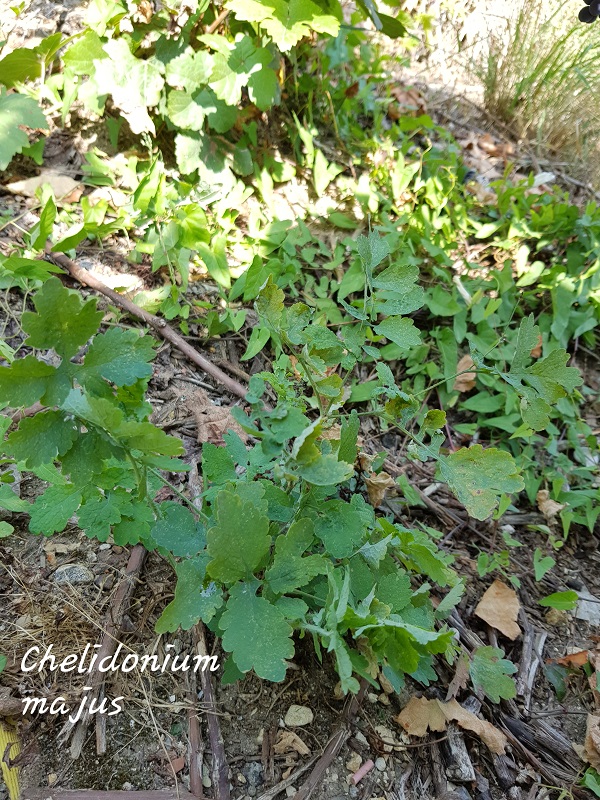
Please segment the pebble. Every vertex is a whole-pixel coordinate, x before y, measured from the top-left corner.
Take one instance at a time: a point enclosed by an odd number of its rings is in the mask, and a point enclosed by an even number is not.
[[[284,722],[287,727],[296,727],[308,725],[312,723],[314,718],[314,715],[311,709],[305,706],[295,705],[291,705],[286,714],[284,720]]]
[[[291,785],[286,788],[286,796],[289,797],[293,797],[296,793],[297,792],[296,788],[292,785]]]
[[[100,544],[98,549],[101,551],[107,550],[111,549],[111,544],[106,542]]]
[[[134,789],[134,785],[129,782],[124,782],[121,787],[123,791],[133,791]]]
[[[79,585],[88,584],[94,582],[94,574],[85,566],[81,564],[64,564],[57,568],[52,576],[52,580],[58,585],[66,585],[64,584]]]
[[[354,773],[360,768],[362,761],[361,757],[358,753],[354,753],[346,763],[346,767],[350,772]]]
[[[377,770],[381,772],[385,771],[386,767],[386,762],[384,758],[382,757],[378,757],[375,761],[375,766]]]

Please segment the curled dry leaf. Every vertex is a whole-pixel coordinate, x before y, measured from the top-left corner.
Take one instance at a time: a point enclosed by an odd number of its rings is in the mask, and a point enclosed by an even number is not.
[[[186,404],[194,417],[198,428],[198,443],[209,442],[215,444],[223,444],[223,435],[229,430],[235,431],[243,441],[247,442],[247,435],[234,419],[228,406],[217,406],[212,403],[207,393],[200,389],[189,394]]]
[[[448,687],[446,697],[446,701],[455,698],[459,691],[467,687],[469,676],[469,659],[463,652],[459,657],[457,661],[454,675]]]
[[[511,588],[499,580],[495,580],[491,586],[485,592],[475,610],[475,615],[512,640],[516,639],[521,633],[517,620],[520,604],[516,592]]]
[[[292,731],[286,730],[279,730],[276,739],[273,749],[275,754],[284,754],[292,752],[296,752],[302,756],[310,755],[310,749],[297,734]]]
[[[536,501],[539,509],[546,519],[547,522],[552,522],[559,512],[563,510],[566,506],[566,504],[561,504],[549,498],[549,490],[541,489],[537,492]]]
[[[464,374],[459,374],[454,382],[453,389],[460,392],[470,392],[475,386],[476,373],[464,370],[469,370],[474,366],[474,362],[470,355],[466,354],[459,361],[457,365],[457,372]]]
[[[12,193],[28,197],[35,197],[36,191],[45,184],[51,187],[57,201],[61,201],[69,203],[78,201],[83,193],[83,187],[80,182],[76,181],[69,176],[52,169],[42,169],[39,175],[28,179],[4,185],[4,189]]]
[[[556,663],[563,666],[578,668],[587,664],[589,659],[589,650],[580,650],[566,655],[560,658],[556,659]]]
[[[378,474],[374,473],[368,478],[364,479],[367,488],[369,500],[372,506],[376,509],[382,503],[385,496],[386,490],[395,485],[395,480],[387,473],[383,471]]]
[[[455,700],[444,703],[436,699],[429,700],[423,696],[422,698],[412,698],[403,710],[394,720],[413,736],[425,736],[428,730],[436,732],[444,731],[448,722],[456,722],[459,726],[476,734],[494,754],[503,754],[508,740],[499,729],[465,709]]]
[[[586,734],[583,751],[583,755],[586,761],[596,770],[600,770],[600,716],[596,716],[589,714],[587,720],[587,725]]]

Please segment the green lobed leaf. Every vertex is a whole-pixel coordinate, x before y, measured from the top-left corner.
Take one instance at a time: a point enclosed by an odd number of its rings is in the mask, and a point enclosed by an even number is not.
[[[518,473],[516,465],[511,455],[496,448],[485,449],[480,445],[474,445],[468,448],[462,448],[444,458],[440,458],[439,469],[442,477],[466,508],[469,514],[477,519],[484,520],[489,516],[497,505],[500,495],[504,493],[508,494],[521,491],[524,487],[523,479]]]
[[[222,591],[218,589],[214,583],[210,583],[207,588],[203,588],[208,557],[205,553],[201,555],[183,560],[176,565],[177,582],[174,599],[166,607],[156,623],[155,629],[157,633],[175,632],[180,628],[184,630],[190,630],[200,619],[207,624],[213,618],[216,612],[223,604]]]
[[[30,417],[24,417],[20,422],[18,428],[7,437],[5,445],[7,453],[11,455],[16,461],[23,461],[28,469],[39,465],[52,463],[57,457],[62,455],[70,449],[78,434],[77,428],[72,421],[65,419],[65,415],[59,411],[46,411]]]
[[[260,678],[276,682],[284,680],[286,672],[286,660],[293,656],[292,628],[280,610],[265,599],[256,595],[256,582],[251,583],[238,583],[231,589],[225,612],[220,619],[219,626],[223,630],[222,645],[224,650],[231,653],[238,668],[244,673],[252,669]]]
[[[285,594],[305,585],[318,574],[324,574],[326,570],[324,559],[319,555],[310,555],[303,558],[303,553],[310,547],[314,538],[314,528],[312,522],[308,519],[302,519],[293,523],[287,532],[279,535],[275,541],[275,550],[273,564],[266,573],[265,577],[272,591],[276,594]]]
[[[272,38],[279,49],[286,52],[312,31],[337,36],[340,24],[337,18],[324,12],[321,7],[311,0],[269,0],[268,4],[257,0],[228,0],[225,6],[233,10],[238,20],[259,23]]]
[[[39,360],[32,355],[28,355],[23,358],[15,360],[10,366],[0,368],[0,402],[9,404],[13,407],[30,406],[43,398],[56,375],[56,368]]]
[[[95,335],[85,357],[83,366],[78,378],[88,389],[90,384],[98,386],[98,382],[105,379],[118,386],[133,385],[138,379],[146,379],[152,376],[152,367],[150,363],[154,356],[154,342],[150,336],[141,336],[134,330],[127,330],[115,327],[110,329],[106,333]]]
[[[64,530],[69,520],[77,511],[82,499],[81,490],[72,484],[66,483],[62,485],[52,485],[41,495],[37,497],[30,509],[30,517],[29,530],[34,533],[40,533],[46,536]]]
[[[484,646],[475,650],[471,658],[470,673],[473,684],[477,690],[481,689],[494,703],[499,703],[501,699],[513,699],[516,695],[516,687],[511,675],[517,672],[517,667],[510,661],[504,658],[504,653],[501,649],[489,646]]]
[[[215,500],[215,514],[216,524],[207,531],[207,550],[212,559],[207,567],[207,574],[212,578],[222,583],[232,583],[239,580],[249,579],[262,563],[269,551],[271,543],[269,532],[269,519],[250,501],[244,502],[240,496],[229,490],[219,492]]]
[[[378,334],[384,336],[391,341],[403,348],[417,347],[421,342],[421,338],[420,333],[415,326],[412,319],[397,316],[393,316],[384,320],[378,325],[374,327],[374,331]]]
[[[196,555],[205,545],[206,538],[204,526],[196,520],[188,509],[176,502],[167,501],[160,504],[162,517],[157,519],[150,531],[150,536],[157,546],[167,549],[174,555],[180,557],[190,557]]]
[[[47,130],[48,124],[45,116],[37,102],[33,98],[17,93],[6,94],[3,89],[0,93],[0,171],[5,170],[14,156],[20,152],[29,145],[29,137],[22,127],[36,128]]]
[[[110,491],[106,496],[99,496],[86,500],[81,506],[78,512],[78,522],[79,526],[89,538],[95,538],[103,542],[107,540],[111,532],[111,526],[121,520],[123,508],[132,504],[133,499],[128,495],[118,494]]]
[[[50,277],[35,295],[33,301],[37,313],[25,311],[22,316],[22,327],[29,335],[26,345],[40,349],[53,349],[63,358],[71,358],[97,331],[104,312],[96,310],[97,299],[91,299],[84,302],[78,293],[64,288],[58,278]]]

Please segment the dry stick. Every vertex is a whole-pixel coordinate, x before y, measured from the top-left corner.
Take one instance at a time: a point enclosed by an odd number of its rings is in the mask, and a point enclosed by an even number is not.
[[[212,778],[215,789],[215,800],[230,800],[229,775],[229,770],[225,752],[223,739],[218,719],[211,676],[203,668],[200,673],[208,725],[209,736],[212,754]],[[204,624],[200,622],[193,628],[193,633],[196,653],[201,656],[207,656]]]
[[[363,681],[358,695],[352,697],[345,710],[343,726],[331,736],[322,755],[311,772],[308,778],[294,796],[292,800],[307,800],[321,781],[327,769],[339,753],[350,735],[349,725],[357,715],[367,684]]]
[[[196,674],[194,670],[191,677],[191,707],[188,712],[190,790],[197,798],[204,798],[202,779],[203,771],[203,761],[204,749],[198,714],[196,709],[198,701]],[[190,470],[188,481],[189,492],[191,503],[200,512],[202,503],[201,497],[202,487],[196,463],[194,463]]]
[[[182,352],[187,358],[220,383],[231,393],[243,399],[246,395],[248,390],[240,383],[229,376],[209,360],[200,354],[177,333],[162,319],[144,310],[136,305],[130,300],[107,286],[92,274],[77,265],[74,261],[63,254],[51,252],[48,246],[46,252],[50,259],[65,270],[80,283],[99,292],[107,297],[134,317],[139,319],[152,328],[155,332]]]
[[[317,760],[318,756],[313,756],[307,763],[303,765],[290,776],[264,792],[254,800],[272,800],[279,794],[286,790],[288,786],[290,786],[295,783],[298,778],[309,769],[310,769]]]
[[[104,631],[95,663],[96,665],[106,658],[110,659],[115,653],[118,642],[118,636],[124,616],[128,612],[130,599],[138,577],[144,563],[147,553],[146,549],[139,544],[132,549],[124,575],[115,594],[114,600],[104,625]],[[69,721],[60,732],[63,740],[68,739],[74,729],[70,751],[73,759],[79,758],[84,744],[91,715],[87,709],[75,727]],[[89,700],[97,702],[104,683],[104,674],[95,666],[90,674],[89,681],[92,691]]]
[[[202,776],[203,754],[203,745],[201,732],[199,723],[198,714],[195,708],[189,708],[188,713],[189,759],[189,771],[190,791],[196,797],[201,799],[205,797],[203,791]],[[190,698],[195,706],[198,700],[196,686],[196,677],[194,672],[190,679],[192,686],[191,697]]]

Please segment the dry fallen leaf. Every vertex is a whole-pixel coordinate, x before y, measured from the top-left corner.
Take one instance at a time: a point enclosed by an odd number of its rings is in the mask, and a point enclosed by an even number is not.
[[[583,752],[585,760],[595,769],[600,770],[600,716],[596,716],[589,714],[587,720],[587,726]]]
[[[566,507],[566,504],[561,504],[549,498],[549,490],[541,489],[537,492],[536,499],[538,508],[545,517],[547,522],[552,522],[558,513]]]
[[[374,508],[380,506],[385,496],[386,490],[395,485],[395,480],[387,473],[383,471],[378,474],[372,473],[370,477],[365,479],[365,483],[367,487],[369,501]]]
[[[35,197],[36,191],[43,185],[50,185],[57,200],[69,203],[78,201],[83,193],[83,187],[80,182],[76,181],[72,178],[57,171],[49,169],[42,169],[39,175],[31,178],[5,185],[4,189],[14,194],[22,195],[28,197]]]
[[[195,418],[198,430],[198,443],[208,442],[215,444],[223,444],[223,434],[231,429],[237,433],[243,441],[247,442],[247,435],[236,421],[232,417],[230,408],[226,406],[217,406],[212,403],[207,393],[200,388],[187,396],[186,405]]]
[[[273,749],[275,754],[285,754],[291,752],[296,752],[301,756],[310,755],[310,749],[294,731],[284,730],[279,730],[276,739]]]
[[[589,659],[589,654],[588,650],[583,650],[572,653],[570,653],[560,658],[556,659],[555,663],[568,667],[573,667],[577,668],[586,665]]]
[[[456,667],[454,675],[448,687],[446,697],[446,701],[454,699],[460,690],[466,688],[469,678],[469,660],[465,653],[461,654],[456,663]]]
[[[463,374],[459,374],[454,382],[453,389],[460,392],[470,392],[475,386],[476,373],[464,370],[469,370],[474,366],[474,362],[470,355],[466,354],[459,361],[457,365],[457,372],[459,373],[463,372]]]
[[[511,588],[499,580],[495,580],[491,586],[485,592],[474,612],[476,616],[483,620],[512,640],[516,639],[521,633],[517,620],[520,604],[516,592]]]
[[[493,753],[500,754],[504,753],[507,740],[503,733],[496,727],[465,709],[454,699],[446,704],[436,699],[429,700],[422,698],[412,698],[404,709],[395,719],[409,734],[417,736],[425,736],[428,730],[439,732],[444,731],[448,722],[456,722],[459,726],[476,734],[487,746]]]
[[[444,731],[447,723],[447,719],[437,700],[429,700],[425,697],[417,698],[413,697],[405,707],[394,720],[411,735],[421,737],[425,736],[428,730],[439,732]]]

